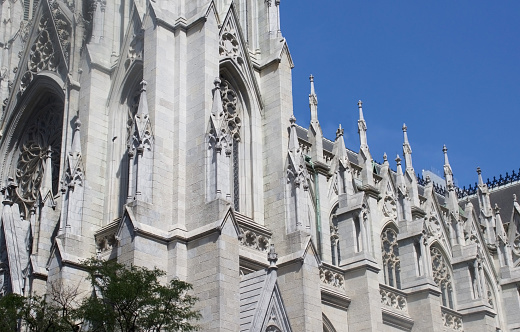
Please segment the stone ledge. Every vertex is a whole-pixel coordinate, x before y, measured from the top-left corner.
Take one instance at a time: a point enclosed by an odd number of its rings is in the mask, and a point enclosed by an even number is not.
[[[359,269],[366,269],[375,273],[377,273],[381,270],[375,259],[369,255],[363,252],[359,255],[343,260],[341,262],[340,268],[345,272],[350,272]]]
[[[327,287],[321,286],[321,301],[323,304],[338,308],[346,311],[351,303],[351,299],[346,295],[337,291],[338,290],[331,289]]]
[[[413,327],[414,323],[413,319],[406,315],[399,313],[393,311],[387,308],[383,307],[381,308],[383,319],[383,324],[410,331]]]

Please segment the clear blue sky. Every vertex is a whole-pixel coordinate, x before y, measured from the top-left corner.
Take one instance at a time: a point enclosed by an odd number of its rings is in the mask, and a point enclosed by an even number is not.
[[[281,0],[282,32],[288,43],[295,65],[293,72],[294,111],[298,124],[307,127],[309,123],[308,95],[310,89],[308,77],[313,73],[319,102],[318,108],[319,118],[325,137],[333,140],[339,123],[344,127],[347,147],[357,151],[359,147],[357,128],[357,101],[361,98],[368,129],[368,143],[374,159],[382,163],[383,152],[387,153],[394,169],[396,153],[402,155],[402,124],[406,123],[413,152],[413,161],[416,172],[432,168],[442,171],[443,162],[442,145],[447,144],[450,162],[460,187],[477,181],[476,166],[482,167],[484,179],[520,169],[520,1],[341,1]]]

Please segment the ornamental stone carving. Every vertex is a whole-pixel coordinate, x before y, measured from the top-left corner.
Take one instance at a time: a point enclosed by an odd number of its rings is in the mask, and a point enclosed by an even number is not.
[[[324,267],[320,268],[320,279],[322,284],[334,287],[343,290],[345,289],[344,281],[344,277],[341,274],[326,268],[327,267]]]
[[[388,195],[384,198],[383,205],[383,214],[387,217],[392,219],[396,219],[397,217],[397,208],[395,200],[392,196]]]
[[[381,286],[380,291],[381,299],[381,303],[385,306],[399,310],[404,312],[407,313],[407,304],[406,297],[394,291],[387,288],[382,288]]]
[[[269,238],[266,237],[251,230],[246,230],[242,229],[243,236],[241,237],[240,242],[241,245],[250,248],[263,252],[267,252],[269,247]]]
[[[240,65],[244,64],[244,59],[240,47],[238,39],[238,33],[235,27],[228,21],[225,26],[220,38],[219,47],[219,53],[221,57],[228,57],[234,60]]]
[[[21,78],[21,91],[24,91],[32,80],[34,75],[44,70],[57,71],[60,61],[60,57],[55,51],[53,43],[51,38],[49,26],[49,19],[45,17],[42,17],[38,26],[38,35],[30,50],[30,54],[27,66],[27,70]]]
[[[238,102],[238,96],[235,90],[231,86],[228,81],[223,79],[220,88],[223,109],[226,117],[227,127],[228,132],[235,140],[240,141],[240,130],[242,122],[240,115],[241,111],[240,109],[240,105]]]
[[[444,326],[452,330],[462,332],[463,330],[463,325],[462,318],[459,316],[454,314],[443,308],[442,309],[442,318]]]
[[[65,59],[68,60],[69,56],[70,46],[71,26],[68,20],[64,14],[57,0],[50,0],[49,3],[54,22],[60,45],[61,45]],[[82,16],[81,19],[76,20],[78,21],[83,21]]]

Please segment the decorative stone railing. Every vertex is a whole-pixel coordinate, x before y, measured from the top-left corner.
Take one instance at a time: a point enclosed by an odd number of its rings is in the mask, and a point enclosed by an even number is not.
[[[272,233],[266,228],[261,225],[257,224],[250,218],[239,213],[235,212],[235,217],[240,228],[242,233],[240,240],[240,244],[245,247],[254,249],[262,252],[266,252],[269,250],[269,246]]]
[[[380,284],[380,288],[381,302],[383,306],[401,311],[407,314],[408,312],[406,294],[401,291],[386,285]]]
[[[117,247],[116,233],[118,229],[120,223],[120,219],[117,220],[105,226],[98,230],[95,234],[96,248],[100,254],[111,253],[112,249]]]
[[[448,308],[444,307],[441,306],[441,310],[443,323],[445,327],[446,327],[452,331],[457,331],[462,332],[463,330],[463,325],[462,316],[456,312]]]
[[[341,290],[345,290],[345,285],[343,273],[340,271],[335,269],[327,264],[323,264],[320,270],[320,276],[321,284],[333,287]]]

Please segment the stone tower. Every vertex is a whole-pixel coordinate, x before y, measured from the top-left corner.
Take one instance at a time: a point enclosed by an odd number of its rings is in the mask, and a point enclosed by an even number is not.
[[[8,292],[44,294],[51,285],[75,285],[89,291],[80,262],[93,256],[167,271],[167,278],[180,278],[193,284],[203,331],[452,331],[487,331],[520,329],[519,264],[520,205],[507,197],[509,210],[503,215],[490,202],[501,204],[504,191],[518,192],[520,178],[512,176],[506,189],[488,188],[479,175],[478,191],[464,193],[453,185],[453,174],[445,148],[445,188],[415,175],[406,125],[403,144],[404,172],[398,155],[394,172],[386,156],[382,165],[375,162],[370,152],[362,102],[358,102],[360,147],[354,151],[346,148],[341,125],[333,141],[325,138],[318,119],[318,95],[311,75],[309,101],[311,119],[308,129],[296,124],[292,109],[291,55],[280,27],[280,0],[8,0],[0,3],[2,50],[0,57],[0,96],[3,101],[0,122],[0,178],[3,182],[0,227],[0,296]]]

